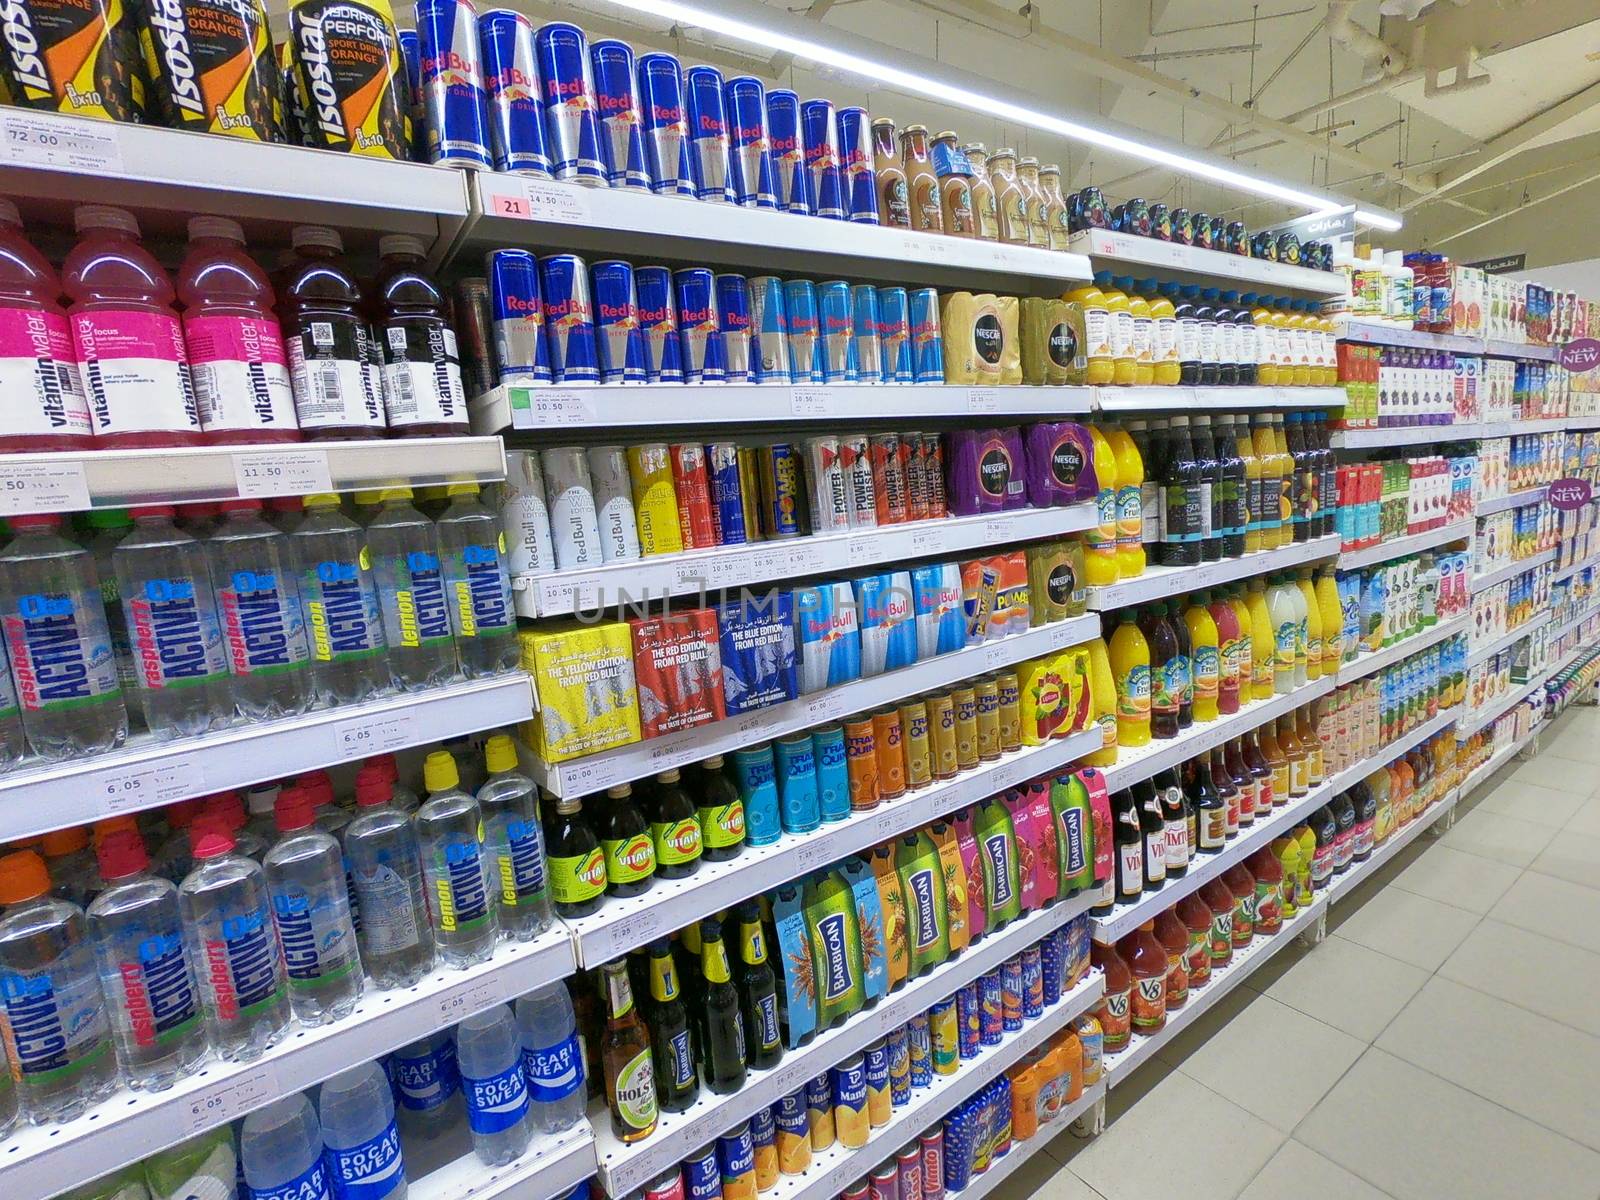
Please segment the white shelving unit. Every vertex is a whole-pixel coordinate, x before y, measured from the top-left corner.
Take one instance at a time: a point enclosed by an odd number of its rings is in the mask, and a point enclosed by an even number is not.
[[[1542,502],[1547,497],[1548,487],[1538,487],[1514,492],[1505,496],[1478,500],[1475,506],[1475,513],[1478,517]]]
[[[1506,564],[1481,575],[1472,577],[1469,582],[1469,590],[1474,594],[1531,571],[1554,560],[1557,551],[1551,549]]]
[[[1338,553],[1339,540],[1336,534],[1268,551],[1181,567],[1148,566],[1143,574],[1117,583],[1087,588],[1088,603],[1091,610],[1107,611],[1153,600],[1179,596],[1232,581],[1248,578],[1333,557]]]
[[[1011,1150],[1005,1157],[992,1161],[986,1171],[973,1177],[966,1188],[957,1193],[946,1192],[947,1196],[959,1195],[962,1200],[981,1200],[1016,1172],[1036,1154],[1043,1151],[1078,1119],[1104,1101],[1108,1084],[1103,1078],[1084,1090],[1080,1098],[1064,1108],[1055,1120],[1041,1127],[1033,1138],[1013,1143]]]
[[[1470,519],[1442,526],[1431,530],[1398,538],[1386,539],[1372,546],[1340,552],[1337,565],[1339,570],[1346,571],[1374,565],[1472,537],[1475,523]]]
[[[1376,651],[1361,655],[1339,667],[1337,678],[1340,684],[1349,683],[1383,669],[1449,637],[1466,632],[1470,624],[1470,613],[1464,612],[1423,631]]]
[[[1189,282],[1246,290],[1264,288],[1321,297],[1338,295],[1344,291],[1343,281],[1334,273],[1240,255],[1100,229],[1090,229],[1071,235],[1071,250],[1089,257],[1096,270],[1108,269],[1117,274],[1143,275],[1146,270],[1156,269],[1164,279],[1179,274]]]
[[[1441,350],[1467,354],[1484,354],[1484,341],[1478,338],[1416,330],[1383,323],[1352,319],[1347,319],[1339,325],[1337,335],[1340,340],[1370,344]]]
[[[1096,411],[1111,413],[1136,413],[1170,411],[1231,413],[1249,410],[1326,409],[1341,408],[1347,401],[1342,387],[1278,387],[1256,386],[1224,387],[1178,386],[1096,387]]]
[[[1548,666],[1538,669],[1527,682],[1515,685],[1480,709],[1468,710],[1461,718],[1457,736],[1464,739],[1496,720],[1527,699],[1540,692],[1549,673]]]
[[[1577,628],[1590,618],[1600,613],[1600,603],[1593,603],[1584,607],[1574,616],[1556,626],[1550,633],[1550,640],[1554,642]]]
[[[1568,578],[1584,569],[1600,565],[1600,552],[1576,561],[1565,567],[1560,568],[1554,572],[1551,578],[1552,583],[1556,583]]]
[[[407,1145],[408,1196],[421,1200],[552,1200],[567,1193],[595,1174],[595,1141],[588,1121],[581,1121],[574,1127],[555,1135],[537,1134],[520,1158],[501,1167],[486,1167],[471,1149],[467,1136],[445,1136],[443,1149],[453,1152],[451,1157],[435,1163],[429,1143]]]
[[[1550,622],[1552,614],[1546,609],[1507,633],[1469,651],[1467,662],[1469,668],[1488,659],[1492,656],[1510,648]]]
[[[1392,833],[1386,842],[1375,850],[1366,862],[1354,865],[1345,875],[1336,877],[1329,886],[1328,901],[1330,906],[1345,898],[1427,830],[1431,829],[1455,807],[1461,792],[1457,789],[1450,792],[1400,830]]]
[[[1556,362],[1559,358],[1559,347],[1494,339],[1484,339],[1484,354],[1493,357],[1500,357],[1542,362]]]
[[[1369,449],[1405,445],[1460,442],[1547,432],[1562,432],[1567,424],[1562,418],[1398,426],[1373,429],[1336,430],[1332,436],[1334,449]]]

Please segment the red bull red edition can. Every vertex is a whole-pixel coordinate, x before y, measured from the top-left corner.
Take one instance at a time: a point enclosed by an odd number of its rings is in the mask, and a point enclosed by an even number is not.
[[[846,215],[842,167],[835,112],[832,102],[824,99],[806,100],[801,106],[801,123],[805,157],[814,207],[814,215],[831,219],[844,219]]]
[[[864,107],[846,107],[837,112],[837,123],[846,216],[852,222],[877,225],[879,221],[876,178],[871,140],[870,117]]]
[[[632,265],[624,261],[608,260],[592,264],[591,275],[599,379],[603,383],[643,383],[647,381],[647,364],[635,292],[634,273]]]
[[[777,207],[783,211],[814,216],[815,208],[806,161],[800,114],[800,103],[795,92],[785,89],[769,89],[766,94],[767,127],[771,146]]]
[[[882,356],[879,335],[880,324],[878,290],[872,285],[854,285],[852,289],[852,318],[859,376],[861,382],[876,383],[882,380]]]
[[[937,291],[931,288],[913,289],[909,294],[909,312],[913,382],[919,384],[944,382],[941,332]]]
[[[418,0],[416,11],[419,40],[419,82],[426,119],[425,145],[429,161],[438,165],[489,169],[492,165],[487,99],[480,56],[477,13],[470,0]]]
[[[850,285],[843,281],[827,281],[818,286],[820,338],[823,348],[824,383],[859,383],[860,374],[854,334],[854,323]]]
[[[611,187],[643,191],[651,188],[642,135],[641,103],[636,89],[634,52],[627,43],[612,38],[593,42],[589,50],[601,131],[601,148],[606,167],[606,178]]]
[[[594,333],[593,312],[588,272],[582,259],[572,254],[557,254],[540,259],[540,284],[544,305],[547,339],[554,382],[564,384],[597,382],[599,375]]]
[[[788,384],[790,380],[789,340],[783,281],[775,276],[758,276],[748,279],[749,302],[752,336],[750,369],[752,383]]]
[[[735,203],[745,207],[772,209],[777,207],[776,190],[770,141],[767,126],[765,89],[761,81],[751,76],[739,76],[728,80],[725,86],[724,101],[729,136],[731,180]]]
[[[732,383],[750,383],[751,320],[747,279],[743,276],[734,274],[720,274],[715,276],[719,328],[722,334],[725,359],[725,381]]]
[[[683,359],[684,379],[687,383],[722,382],[726,379],[726,353],[718,315],[713,273],[708,268],[686,268],[673,272]]]
[[[724,83],[720,72],[710,66],[696,66],[688,69],[685,76],[687,115],[690,137],[690,161],[696,196],[702,200],[723,203],[733,203],[733,192],[729,175],[729,140],[723,95]]]
[[[487,93],[491,148],[494,170],[543,178],[550,178],[550,160],[546,151],[544,115],[534,51],[534,30],[527,16],[505,9],[492,9],[479,16],[478,28],[485,85]]]
[[[646,365],[647,383],[682,383],[684,379],[679,325],[671,270],[663,266],[643,266],[635,269],[635,287]]]
[[[909,384],[914,382],[908,296],[906,289],[895,287],[878,288],[879,337],[881,360],[881,381],[885,383]]]
[[[587,40],[581,28],[565,22],[549,22],[535,32],[535,52],[543,91],[548,153],[553,177],[589,186],[607,186],[606,165],[602,155],[600,134]]]
[[[553,376],[547,341],[538,266],[532,252],[520,249],[501,249],[490,252],[487,258],[494,351],[502,381],[509,384],[552,383]]]
[[[788,320],[790,351],[790,382],[797,384],[824,382],[823,352],[819,331],[818,301],[815,285],[810,280],[789,280],[784,283],[785,310]]]
[[[683,73],[677,59],[669,53],[648,53],[638,59],[636,76],[643,126],[643,140],[652,190],[658,194],[694,196],[695,192],[690,162],[690,144],[687,126]]]

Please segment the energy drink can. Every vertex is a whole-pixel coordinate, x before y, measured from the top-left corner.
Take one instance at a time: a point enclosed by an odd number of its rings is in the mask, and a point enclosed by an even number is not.
[[[784,539],[799,536],[801,529],[800,511],[803,503],[802,490],[802,467],[794,449],[789,443],[778,443],[759,449],[758,454],[761,493],[764,517],[763,526],[769,539]]]
[[[873,733],[876,752],[878,789],[880,800],[894,800],[905,793],[906,771],[901,723],[898,711],[891,709],[872,715]]]
[[[687,1200],[721,1200],[721,1176],[716,1143],[711,1143],[694,1153],[682,1163],[682,1174]]]
[[[817,287],[820,337],[823,348],[823,382],[833,384],[859,382],[860,375],[855,342],[850,285],[843,281],[827,281]]]
[[[933,1069],[936,1074],[947,1075],[955,1073],[959,1064],[959,1029],[957,1015],[957,1003],[954,997],[933,1005],[928,1014],[930,1033]]]
[[[549,502],[549,517],[556,567],[561,570],[601,565],[604,558],[594,497],[594,490],[587,457],[581,448],[549,448],[540,451],[540,460]]]
[[[924,459],[924,474],[929,489],[928,502],[928,515],[930,519],[942,519],[948,515],[947,498],[944,473],[944,464],[941,435],[935,433],[922,433],[921,449]]]
[[[875,1129],[886,1125],[892,1120],[892,1106],[887,1041],[881,1039],[868,1045],[863,1051],[867,1090],[868,1114],[871,1127]]]
[[[791,379],[788,327],[783,281],[775,276],[755,276],[748,280],[751,333],[751,382],[789,385]]]
[[[942,342],[937,290],[931,288],[922,288],[909,291],[908,308],[911,342],[912,382],[919,384],[938,384],[944,382]]]
[[[665,266],[641,266],[634,269],[635,286],[638,314],[645,356],[646,380],[652,383],[680,383],[684,381],[682,340],[678,324],[672,272]]]
[[[688,68],[685,74],[688,126],[690,133],[690,160],[696,195],[700,200],[732,204],[734,196],[729,174],[729,140],[723,94],[724,82],[721,73],[713,67],[701,65]]]
[[[552,174],[545,139],[545,120],[536,62],[533,24],[525,15],[506,9],[491,9],[480,16],[478,26],[489,121],[491,151],[495,170],[546,179]]]
[[[821,819],[818,803],[816,757],[813,740],[808,734],[797,734],[777,741],[774,745],[774,768],[779,796],[780,820],[784,830],[791,833],[807,833],[819,827]]]
[[[912,790],[917,790],[929,784],[932,778],[929,732],[929,718],[926,703],[920,700],[914,700],[901,704],[899,711],[907,786]]]
[[[1060,942],[1054,937],[1047,937],[1039,944],[1040,958],[1040,989],[1042,1006],[1051,1006],[1058,1002],[1062,994],[1064,981],[1063,958]]]
[[[982,975],[979,980],[980,996],[980,1043],[985,1046],[998,1045],[1003,1038],[1004,1024],[1001,970],[995,969]]]
[[[877,185],[870,129],[871,120],[865,108],[851,106],[839,109],[837,115],[837,131],[841,166],[845,213],[850,222],[878,225]]]
[[[920,1155],[914,1143],[898,1150],[895,1157],[900,1200],[921,1200]]]
[[[725,381],[731,383],[746,383],[750,381],[751,319],[747,278],[736,274],[717,274],[714,281],[717,299],[718,324],[721,332],[725,357]]]
[[[717,1143],[717,1158],[723,1200],[756,1200],[755,1153],[749,1122],[742,1123],[726,1134],[719,1137]]]
[[[549,572],[557,569],[551,532],[545,480],[538,451],[508,449],[506,477],[499,490],[499,512],[507,543],[507,569],[511,576]]]
[[[420,37],[416,30],[397,30],[398,42],[405,74],[407,111],[412,124],[412,147],[415,157],[420,161],[426,160],[426,152],[422,142],[422,129],[426,122],[421,99],[420,76]],[[283,88],[280,71],[280,94],[295,88],[292,72],[288,79],[288,89]],[[299,144],[299,123],[297,118],[291,138],[295,144]],[[288,47],[285,43],[277,48],[280,61]],[[288,116],[287,105],[283,115]],[[297,110],[303,114],[303,107]]]
[[[927,702],[932,760],[932,773],[935,780],[951,779],[958,770],[955,711],[954,700],[948,692],[928,696]]]
[[[601,446],[588,448],[587,456],[597,518],[602,554],[605,562],[637,560],[641,555],[626,453],[621,446]]]
[[[679,60],[670,53],[653,52],[640,56],[637,63],[637,83],[643,123],[643,138],[652,191],[658,194],[692,197],[695,191],[691,168],[683,73]]]
[[[840,1145],[847,1149],[856,1149],[866,1144],[870,1134],[870,1123],[867,1110],[868,1096],[864,1059],[861,1054],[854,1054],[831,1070],[835,1130]]]
[[[641,551],[645,555],[682,552],[683,548],[670,451],[664,443],[629,446],[627,456]]]
[[[268,142],[284,142],[281,99],[272,38],[264,5],[257,0],[147,0],[143,4],[123,6],[125,35],[114,30],[106,53],[118,53],[117,42],[132,33],[132,13],[140,12],[144,65],[148,68],[150,95],[146,105],[168,126]],[[26,56],[25,41],[47,39],[65,30],[53,19],[79,6],[44,7],[22,2],[7,9],[4,40],[10,64],[4,75],[16,103],[30,103],[18,97],[18,83],[29,72],[16,70]],[[63,73],[69,103],[105,104],[111,97],[90,98],[101,82],[97,68],[94,81]],[[72,65],[61,61],[68,48],[64,40],[41,46],[39,82],[53,69]],[[118,6],[81,5],[82,14],[113,13]],[[81,108],[50,105],[56,111],[98,116]],[[74,17],[71,43],[78,46],[82,27]],[[78,92],[84,83],[90,83],[88,97]],[[110,83],[123,73],[112,67]],[[31,30],[23,22],[32,10]],[[129,78],[130,95],[138,85]]]
[[[471,0],[417,0],[416,15],[419,38],[419,86],[425,118],[424,143],[428,161],[437,165],[488,170],[492,165],[487,98],[480,55],[477,13]]]
[[[292,0],[288,16],[288,41],[292,49],[298,88],[307,115],[301,132],[308,146],[405,161],[411,157],[411,134],[404,73],[392,13],[386,0]],[[328,45],[335,26],[341,52],[334,56]]]
[[[825,218],[842,220],[846,218],[843,173],[838,138],[836,117],[833,102],[823,99],[811,99],[800,104],[801,131],[814,215]]]
[[[909,1043],[909,1035],[905,1026],[900,1026],[888,1034],[886,1040],[887,1044],[891,1101],[893,1107],[900,1108],[910,1103],[912,1091]]]
[[[1036,944],[1025,949],[1020,956],[1022,1017],[1026,1020],[1035,1019],[1042,1015],[1044,1004],[1044,991],[1041,947]]]
[[[853,812],[871,811],[877,807],[880,799],[878,787],[876,745],[873,721],[869,718],[846,722],[844,727],[851,808]]]
[[[878,293],[880,357],[880,378],[883,383],[910,384],[915,381],[913,365],[908,293],[903,287],[880,287]],[[942,379],[942,360],[940,366]]]
[[[469,276],[458,279],[454,291],[454,299],[463,388],[468,397],[480,396],[491,390],[499,382],[491,347],[491,331],[493,324],[488,280],[481,276]]]
[[[712,512],[704,449],[698,443],[672,444],[669,449],[683,549],[704,549],[716,546],[716,527]]]
[[[920,1134],[918,1144],[921,1167],[922,1200],[943,1200],[945,1192],[944,1177],[944,1159],[943,1134],[938,1128]]]
[[[908,519],[907,497],[908,485],[906,466],[906,448],[899,435],[894,433],[870,434],[869,453],[876,507],[876,519],[879,526],[903,523]]]
[[[823,823],[831,823],[847,819],[850,815],[850,785],[845,734],[842,726],[834,725],[815,730],[811,737],[815,764],[820,816]]]
[[[643,1200],[687,1200],[687,1194],[684,1184],[681,1168],[675,1166],[643,1188]]]
[[[759,79],[752,76],[737,76],[726,81],[724,99],[730,148],[731,185],[735,203],[745,207],[776,209],[777,203],[771,146],[767,128],[765,88]]]
[[[783,211],[814,216],[815,209],[806,162],[800,115],[800,104],[796,93],[786,89],[768,89],[766,93],[767,124],[774,172],[776,205]]]
[[[606,187],[607,175],[602,149],[588,44],[585,34],[578,26],[564,22],[550,22],[538,27],[534,38],[536,58],[543,91],[547,149],[554,178],[594,187]]]
[[[816,535],[848,531],[850,524],[845,479],[841,461],[840,438],[833,436],[821,436],[806,440],[810,490],[812,530]]]
[[[633,49],[624,41],[603,38],[590,44],[590,58],[601,137],[600,143],[607,181],[612,188],[642,191],[650,190],[651,184],[643,141],[641,106],[636,84],[636,64]]]
[[[1003,1031],[1012,1032],[1019,1030],[1022,1025],[1022,994],[1023,990],[1022,967],[1020,956],[1014,956],[1005,961],[1001,966],[1002,1012]]]
[[[868,1178],[868,1200],[899,1200],[898,1179],[898,1169],[892,1160],[874,1169]]]
[[[872,285],[855,285],[852,289],[852,316],[859,380],[865,383],[876,383],[882,380],[882,357],[879,336],[879,311],[877,289]]]
[[[599,377],[588,272],[582,259],[572,254],[555,254],[539,260],[541,290],[553,381],[561,384],[594,383]]]
[[[911,574],[915,611],[919,659],[925,659],[962,649],[966,643],[966,626],[959,564],[946,562],[928,564],[912,568]]]
[[[971,687],[962,687],[954,690],[952,694],[955,717],[955,732],[957,765],[960,770],[972,770],[978,765],[977,706],[975,689]]]
[[[811,1147],[814,1152],[824,1151],[834,1144],[835,1134],[831,1081],[828,1073],[824,1072],[808,1081],[805,1089],[807,1116],[810,1133]]]
[[[595,304],[595,325],[599,378],[602,383],[645,383],[648,377],[647,361],[635,290],[634,270],[631,264],[617,259],[594,263],[591,269],[592,292]]]
[[[997,692],[1000,748],[1002,752],[1011,752],[1021,748],[1020,686],[1016,672],[1007,670],[998,673],[995,679]]]
[[[822,346],[819,334],[819,318],[817,294],[814,283],[808,280],[789,280],[784,283],[785,310],[788,321],[790,352],[790,381],[795,384],[822,383],[825,377]]]
[[[908,432],[900,435],[906,464],[907,505],[907,518],[912,521],[920,521],[929,519],[928,504],[930,489],[926,474],[926,462],[922,453],[921,432]]]
[[[917,661],[917,642],[912,607],[912,590],[908,571],[872,573],[857,579],[853,583],[862,647],[863,675],[872,676],[909,666]]]
[[[827,687],[834,687],[861,678],[861,646],[853,589],[848,582],[835,581],[799,588],[794,592],[801,647],[801,692],[808,695]],[[847,781],[845,795],[852,793]],[[824,819],[829,819],[825,808]]]
[[[785,1175],[803,1174],[809,1167],[811,1160],[811,1149],[806,1097],[806,1089],[802,1088],[781,1097],[772,1110],[774,1118],[780,1170]]]
[[[751,1137],[754,1150],[756,1185],[758,1192],[765,1192],[777,1185],[779,1171],[774,1114],[771,1108],[762,1108],[752,1115],[749,1122]]]
[[[740,486],[744,512],[744,522],[747,541],[755,542],[765,540],[762,515],[763,511],[759,461],[761,452],[755,447],[740,446],[738,453]]]
[[[684,268],[673,271],[685,381],[689,383],[723,382],[726,377],[726,358],[725,345],[717,315],[714,276],[708,268]]]
[[[717,545],[741,545],[747,542],[739,464],[738,447],[731,443],[712,443],[705,446],[706,468],[710,491],[711,508]]]
[[[910,1051],[911,1079],[913,1088],[930,1086],[932,1079],[932,1057],[930,1024],[927,1014],[916,1014],[907,1023],[907,1032]]]
[[[963,986],[957,994],[957,1018],[958,1054],[961,1059],[970,1059],[978,1056],[981,1048],[980,1035],[980,1007],[979,984],[975,981]]]
[[[999,721],[999,703],[997,682],[991,677],[977,679],[973,690],[976,701],[977,735],[978,756],[980,761],[992,761],[998,759],[1001,753]]]
[[[538,263],[530,251],[512,248],[492,250],[487,257],[495,360],[502,380],[507,383],[552,382],[553,373],[547,341]]]
[[[876,486],[873,472],[869,436],[864,434],[847,434],[839,437],[840,463],[844,476],[847,508],[851,527],[857,529],[876,529],[878,508]]]

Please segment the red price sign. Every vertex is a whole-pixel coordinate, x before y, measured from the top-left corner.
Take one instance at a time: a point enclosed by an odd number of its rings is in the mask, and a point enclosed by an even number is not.
[[[1588,481],[1582,478],[1570,477],[1556,481],[1549,486],[1548,497],[1552,505],[1557,509],[1563,511],[1576,511],[1591,501],[1592,489]]]

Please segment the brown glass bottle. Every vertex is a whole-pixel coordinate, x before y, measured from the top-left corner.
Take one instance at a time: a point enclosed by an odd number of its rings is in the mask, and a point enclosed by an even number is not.
[[[650,947],[649,968],[649,994],[652,1002],[650,1026],[653,1070],[660,1109],[669,1112],[680,1112],[691,1106],[699,1094],[699,1084],[687,1012],[678,980],[678,972],[668,943],[664,939]]]
[[[939,184],[942,216],[944,231],[953,236],[971,238],[976,236],[975,222],[970,183],[970,168],[957,145],[957,135],[952,131],[944,131],[935,136],[931,145],[930,155]]]
[[[1207,756],[1210,762],[1212,780],[1222,800],[1225,813],[1225,837],[1231,837],[1237,834],[1239,827],[1240,792],[1227,767],[1222,751],[1218,748],[1212,750]]]
[[[1239,738],[1243,760],[1250,771],[1255,784],[1256,812],[1259,817],[1266,817],[1276,805],[1283,802],[1274,795],[1272,783],[1272,770],[1256,741],[1255,735],[1253,731]]]
[[[649,826],[634,800],[630,784],[620,784],[609,789],[598,832],[605,859],[608,894],[620,897],[636,896],[648,891],[654,881],[656,862]]]
[[[606,1003],[606,1020],[601,1049],[608,1104],[615,1136],[625,1143],[638,1142],[654,1132],[659,1117],[651,1054],[650,1035],[634,1004],[631,986],[624,962],[616,961],[602,966],[601,974]]]
[[[1009,148],[997,148],[988,161],[990,181],[995,193],[1000,241],[1013,244],[1028,244],[1029,238],[1025,196],[1016,176],[1016,152]]]
[[[911,228],[908,184],[897,145],[894,121],[889,118],[875,118],[871,124],[871,131],[877,187],[877,197],[880,225],[897,228]]]
[[[1244,759],[1240,743],[1236,739],[1225,744],[1220,750],[1230,776],[1239,794],[1238,824],[1242,829],[1253,825],[1257,815],[1256,805],[1257,789],[1254,777]]]
[[[1070,226],[1066,201],[1061,190],[1060,167],[1054,164],[1046,164],[1039,167],[1039,185],[1046,199],[1046,217],[1050,249],[1064,251],[1069,250],[1070,236]]]
[[[902,165],[907,180],[911,228],[920,232],[944,233],[939,183],[932,166],[927,127],[920,125],[910,125],[900,133]]]
[[[1017,179],[1025,194],[1029,236],[1029,244],[1042,249],[1049,248],[1050,236],[1047,212],[1047,202],[1038,180],[1038,159],[1028,156],[1017,160]]]
[[[971,187],[977,237],[982,240],[999,241],[999,226],[995,192],[989,175],[987,150],[982,143],[967,143],[962,149],[972,170]]]

